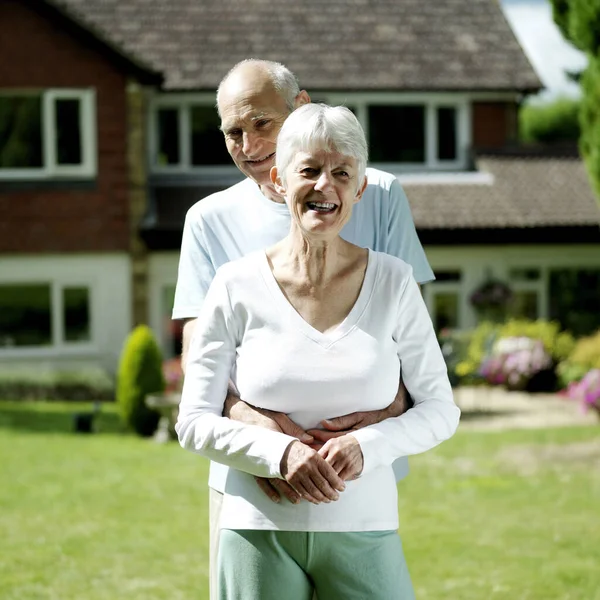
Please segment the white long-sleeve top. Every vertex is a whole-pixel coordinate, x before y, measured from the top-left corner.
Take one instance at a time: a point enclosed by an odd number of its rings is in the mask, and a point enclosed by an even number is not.
[[[344,321],[334,329],[323,334],[307,323],[287,300],[274,277],[264,252],[255,253],[220,267],[207,295],[191,343],[176,431],[183,447],[231,467],[227,476],[220,527],[236,529],[270,529],[312,531],[360,531],[396,529],[398,525],[396,484],[391,465],[396,458],[424,452],[450,437],[457,428],[460,412],[455,404],[444,361],[430,319],[409,265],[394,257],[369,250],[368,268],[357,301]],[[252,476],[281,477],[280,463],[286,448],[295,438],[221,417],[229,379],[233,378],[242,398],[253,406],[286,413],[304,429],[318,427],[321,420],[359,411],[381,409],[389,405],[396,395],[400,372],[415,406],[403,415],[353,432],[361,447],[365,464],[360,478],[347,483],[337,502],[315,505],[303,501],[297,506],[285,501],[275,505],[259,490]]]

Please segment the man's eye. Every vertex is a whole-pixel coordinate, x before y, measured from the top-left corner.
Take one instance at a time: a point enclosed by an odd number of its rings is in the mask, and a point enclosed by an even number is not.
[[[270,122],[270,120],[268,119],[261,119],[256,122],[256,127],[260,129],[266,127]]]
[[[226,132],[226,136],[229,138],[237,138],[241,136],[242,134],[241,130],[237,129],[235,129]]]
[[[308,167],[306,167],[301,170],[301,173],[309,176],[314,175],[318,173],[318,170],[314,168]]]
[[[350,176],[348,172],[344,171],[338,171],[337,175],[346,178]]]

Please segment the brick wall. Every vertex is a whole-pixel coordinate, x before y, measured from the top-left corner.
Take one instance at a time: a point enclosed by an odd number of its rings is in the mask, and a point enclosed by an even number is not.
[[[517,107],[515,103],[509,102],[474,102],[472,109],[472,119],[473,147],[478,148],[488,148],[503,147],[516,141],[518,132]]]
[[[129,249],[130,239],[126,128],[126,76],[84,38],[64,29],[62,21],[34,11],[27,2],[4,0],[0,4],[0,57],[0,89],[65,87],[78,88],[93,87],[96,91],[98,147],[98,169],[96,179],[85,184],[31,183],[15,185],[0,182],[0,253],[72,252],[89,251],[125,251]]]

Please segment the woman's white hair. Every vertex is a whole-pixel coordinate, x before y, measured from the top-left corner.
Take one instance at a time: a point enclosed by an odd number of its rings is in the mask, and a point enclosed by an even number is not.
[[[251,58],[241,61],[234,65],[221,81],[218,87],[216,97],[216,103],[217,111],[219,111],[219,101],[221,90],[224,85],[231,75],[235,74],[240,69],[253,66],[262,69],[267,72],[275,90],[285,101],[290,112],[294,110],[295,106],[295,100],[300,92],[299,84],[295,75],[286,67],[282,64],[277,62]]]
[[[285,172],[288,167],[298,152],[311,152],[323,150],[336,152],[356,159],[358,168],[358,186],[362,185],[364,179],[368,157],[368,148],[364,132],[357,118],[348,108],[341,106],[334,107],[323,104],[311,103],[302,106],[290,114],[283,125],[277,139],[276,164],[279,175],[285,185]]]

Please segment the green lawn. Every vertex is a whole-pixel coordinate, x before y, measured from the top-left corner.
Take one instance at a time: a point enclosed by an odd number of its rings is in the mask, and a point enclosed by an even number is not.
[[[94,435],[70,434],[72,412],[82,406],[59,404],[0,403],[0,599],[104,600],[207,599],[207,463],[173,444],[163,446],[122,434],[114,413],[104,410],[100,423],[101,431]],[[419,600],[600,600],[600,428],[580,428],[494,433],[461,432],[439,449],[411,460],[412,474],[400,487],[401,532]]]

